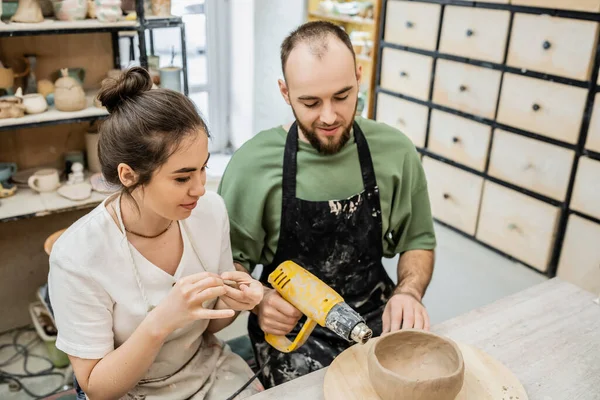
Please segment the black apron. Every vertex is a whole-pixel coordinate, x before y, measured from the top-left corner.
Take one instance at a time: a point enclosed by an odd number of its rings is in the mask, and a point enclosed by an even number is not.
[[[395,287],[382,265],[382,220],[379,194],[368,144],[356,121],[353,126],[362,175],[364,190],[346,200],[309,201],[296,198],[296,184],[298,137],[297,123],[293,124],[288,133],[284,153],[282,192],[282,214],[278,247],[272,263],[264,268],[259,281],[267,284],[268,275],[281,263],[288,260],[294,261],[318,277],[341,295],[347,303],[363,317],[375,336],[380,336],[382,329],[382,316],[385,306]],[[353,344],[318,324],[303,346],[291,353],[281,353],[266,342],[256,315],[250,314],[248,328],[257,363],[261,367],[268,358],[270,364],[263,368],[261,380],[266,388],[272,387],[328,366],[336,356]],[[304,316],[288,336],[291,341],[301,329],[306,318]]]

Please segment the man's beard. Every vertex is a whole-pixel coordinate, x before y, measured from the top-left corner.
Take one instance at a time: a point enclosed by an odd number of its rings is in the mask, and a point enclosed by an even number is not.
[[[293,112],[299,128],[301,129],[304,135],[311,145],[320,153],[326,155],[332,155],[338,153],[346,144],[350,140],[354,117],[354,113],[351,121],[348,125],[343,127],[343,133],[336,142],[337,137],[327,137],[325,142],[320,140],[320,139],[315,131],[307,127],[300,121],[292,107]],[[355,107],[355,113],[356,111],[356,105]]]

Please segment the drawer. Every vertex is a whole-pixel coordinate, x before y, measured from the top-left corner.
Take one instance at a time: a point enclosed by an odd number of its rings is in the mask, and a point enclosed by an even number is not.
[[[439,48],[440,52],[463,57],[498,63],[502,63],[504,58],[510,12],[501,10],[491,10],[454,6],[446,6],[444,13],[442,31]]]
[[[600,185],[598,184],[600,179],[600,162],[586,157],[580,157],[578,167],[574,184],[571,202],[571,209],[575,210],[593,217],[600,219]]]
[[[574,151],[502,130],[495,130],[493,140],[488,173],[492,176],[563,202],[565,198],[575,154]]]
[[[387,4],[384,40],[391,43],[434,51],[436,47],[441,9],[441,5],[437,4],[416,3],[403,1],[388,1]]]
[[[503,124],[512,126],[572,144],[577,143],[584,112],[587,93],[586,89],[519,75],[506,73],[504,77],[499,106],[497,121]]]
[[[532,266],[541,271],[546,271],[551,255],[560,208],[555,207],[531,197],[501,186],[490,181],[486,181],[484,185],[481,209],[476,237],[481,241]]]
[[[600,93],[595,95],[594,104],[586,141],[586,148],[592,151],[599,152],[600,154]]]
[[[491,127],[477,122],[473,121],[448,113],[437,110],[432,110],[430,125],[430,130],[428,148],[433,152],[459,163],[477,170],[483,171],[485,167],[486,159],[491,133]]]
[[[483,179],[478,176],[428,157],[423,157],[423,166],[427,178],[429,194],[433,216],[439,220],[452,226],[473,236],[475,230],[481,195]]]
[[[561,279],[574,284],[597,295],[600,293],[600,245],[600,225],[575,215],[570,215],[568,221],[557,272],[557,276]]]
[[[419,104],[402,99],[383,93],[378,93],[377,102],[376,120],[389,125],[399,130],[410,138],[415,145],[422,148],[425,144],[428,113],[428,108]]]
[[[498,71],[451,61],[438,59],[437,64],[433,96],[433,102],[442,105],[461,111],[490,119],[494,118],[500,82],[501,73]]]
[[[600,12],[600,0],[513,0],[510,2],[514,5],[559,9],[564,9],[588,12]]]
[[[382,54],[381,83],[381,87],[385,89],[407,95],[422,100],[428,100],[430,86],[433,58],[422,55],[389,48],[384,48]]]
[[[509,66],[557,75],[585,81],[589,80],[595,51],[598,23],[596,22],[554,17],[546,15],[515,14],[507,61]]]

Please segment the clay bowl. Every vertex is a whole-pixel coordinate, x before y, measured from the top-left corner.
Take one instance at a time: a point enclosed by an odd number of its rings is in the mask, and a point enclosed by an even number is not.
[[[374,389],[382,400],[399,400],[403,399],[426,400],[454,400],[462,388],[464,377],[464,363],[462,355],[457,345],[451,340],[432,333],[418,330],[402,330],[383,336],[371,347],[368,358],[369,378]]]

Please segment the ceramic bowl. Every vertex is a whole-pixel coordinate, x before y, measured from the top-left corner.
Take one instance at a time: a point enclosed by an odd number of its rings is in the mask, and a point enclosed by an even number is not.
[[[23,104],[25,107],[25,112],[28,114],[37,114],[46,111],[48,105],[46,100],[43,95],[37,93],[28,94],[23,97]]]
[[[371,347],[368,359],[369,378],[374,389],[382,400],[418,399],[425,400],[454,400],[462,388],[464,377],[464,363],[462,355],[457,345],[449,339],[429,332],[418,330],[401,330],[383,336]]]

